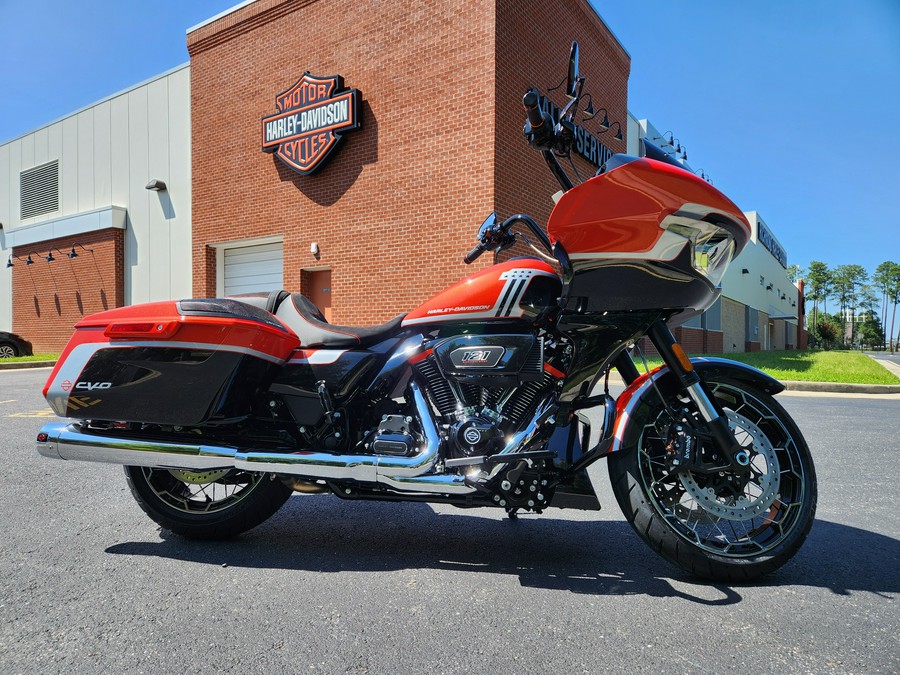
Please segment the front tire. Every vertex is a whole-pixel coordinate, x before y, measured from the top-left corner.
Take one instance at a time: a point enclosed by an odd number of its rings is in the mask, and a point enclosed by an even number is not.
[[[162,527],[182,536],[197,539],[225,539],[235,536],[260,524],[276,513],[292,493],[291,489],[271,475],[233,470],[195,472],[127,466],[125,470],[127,482],[137,503],[148,516]]]
[[[770,395],[746,384],[721,377],[705,384],[724,411],[739,443],[747,449],[751,458],[748,474],[741,478],[728,471],[712,473],[677,471],[671,460],[672,419],[654,391],[636,408],[628,428],[622,450],[609,458],[609,469],[613,490],[626,518],[642,539],[669,561],[698,576],[719,581],[741,582],[754,579],[778,569],[796,553],[811,529],[817,502],[817,483],[812,459],[802,434],[786,411]],[[673,378],[659,384],[670,410],[690,413],[690,400],[680,397]],[[711,452],[704,443],[702,453]]]

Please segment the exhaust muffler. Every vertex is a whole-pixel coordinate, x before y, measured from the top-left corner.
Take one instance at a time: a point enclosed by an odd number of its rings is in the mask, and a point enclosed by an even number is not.
[[[60,422],[45,425],[38,434],[37,449],[42,456],[56,459],[99,462],[164,469],[197,470],[230,469],[301,476],[314,479],[349,480],[381,483],[402,491],[444,494],[467,494],[475,491],[460,475],[427,475],[438,461],[441,438],[423,394],[415,383],[411,381],[410,386],[425,436],[425,442],[421,450],[413,456],[347,455],[308,451],[287,454],[238,449],[231,447],[124,438],[83,432],[79,424]]]

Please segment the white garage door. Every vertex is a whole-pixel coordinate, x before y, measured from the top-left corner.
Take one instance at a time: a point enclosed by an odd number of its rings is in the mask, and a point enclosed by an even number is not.
[[[228,296],[256,292],[265,292],[283,289],[283,250],[281,242],[224,249],[224,295]]]

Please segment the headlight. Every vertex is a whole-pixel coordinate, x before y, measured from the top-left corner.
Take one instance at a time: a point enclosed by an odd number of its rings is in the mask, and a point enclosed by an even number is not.
[[[676,233],[690,240],[693,252],[692,263],[693,268],[704,276],[715,286],[719,285],[735,252],[735,243],[731,234],[726,230],[713,224],[702,221],[694,221],[693,225],[675,224],[670,225],[665,229]]]

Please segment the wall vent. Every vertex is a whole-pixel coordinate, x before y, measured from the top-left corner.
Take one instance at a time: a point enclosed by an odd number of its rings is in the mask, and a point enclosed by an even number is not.
[[[54,212],[59,210],[59,166],[58,159],[54,161],[41,165],[20,173],[20,218],[24,220],[29,218]]]

